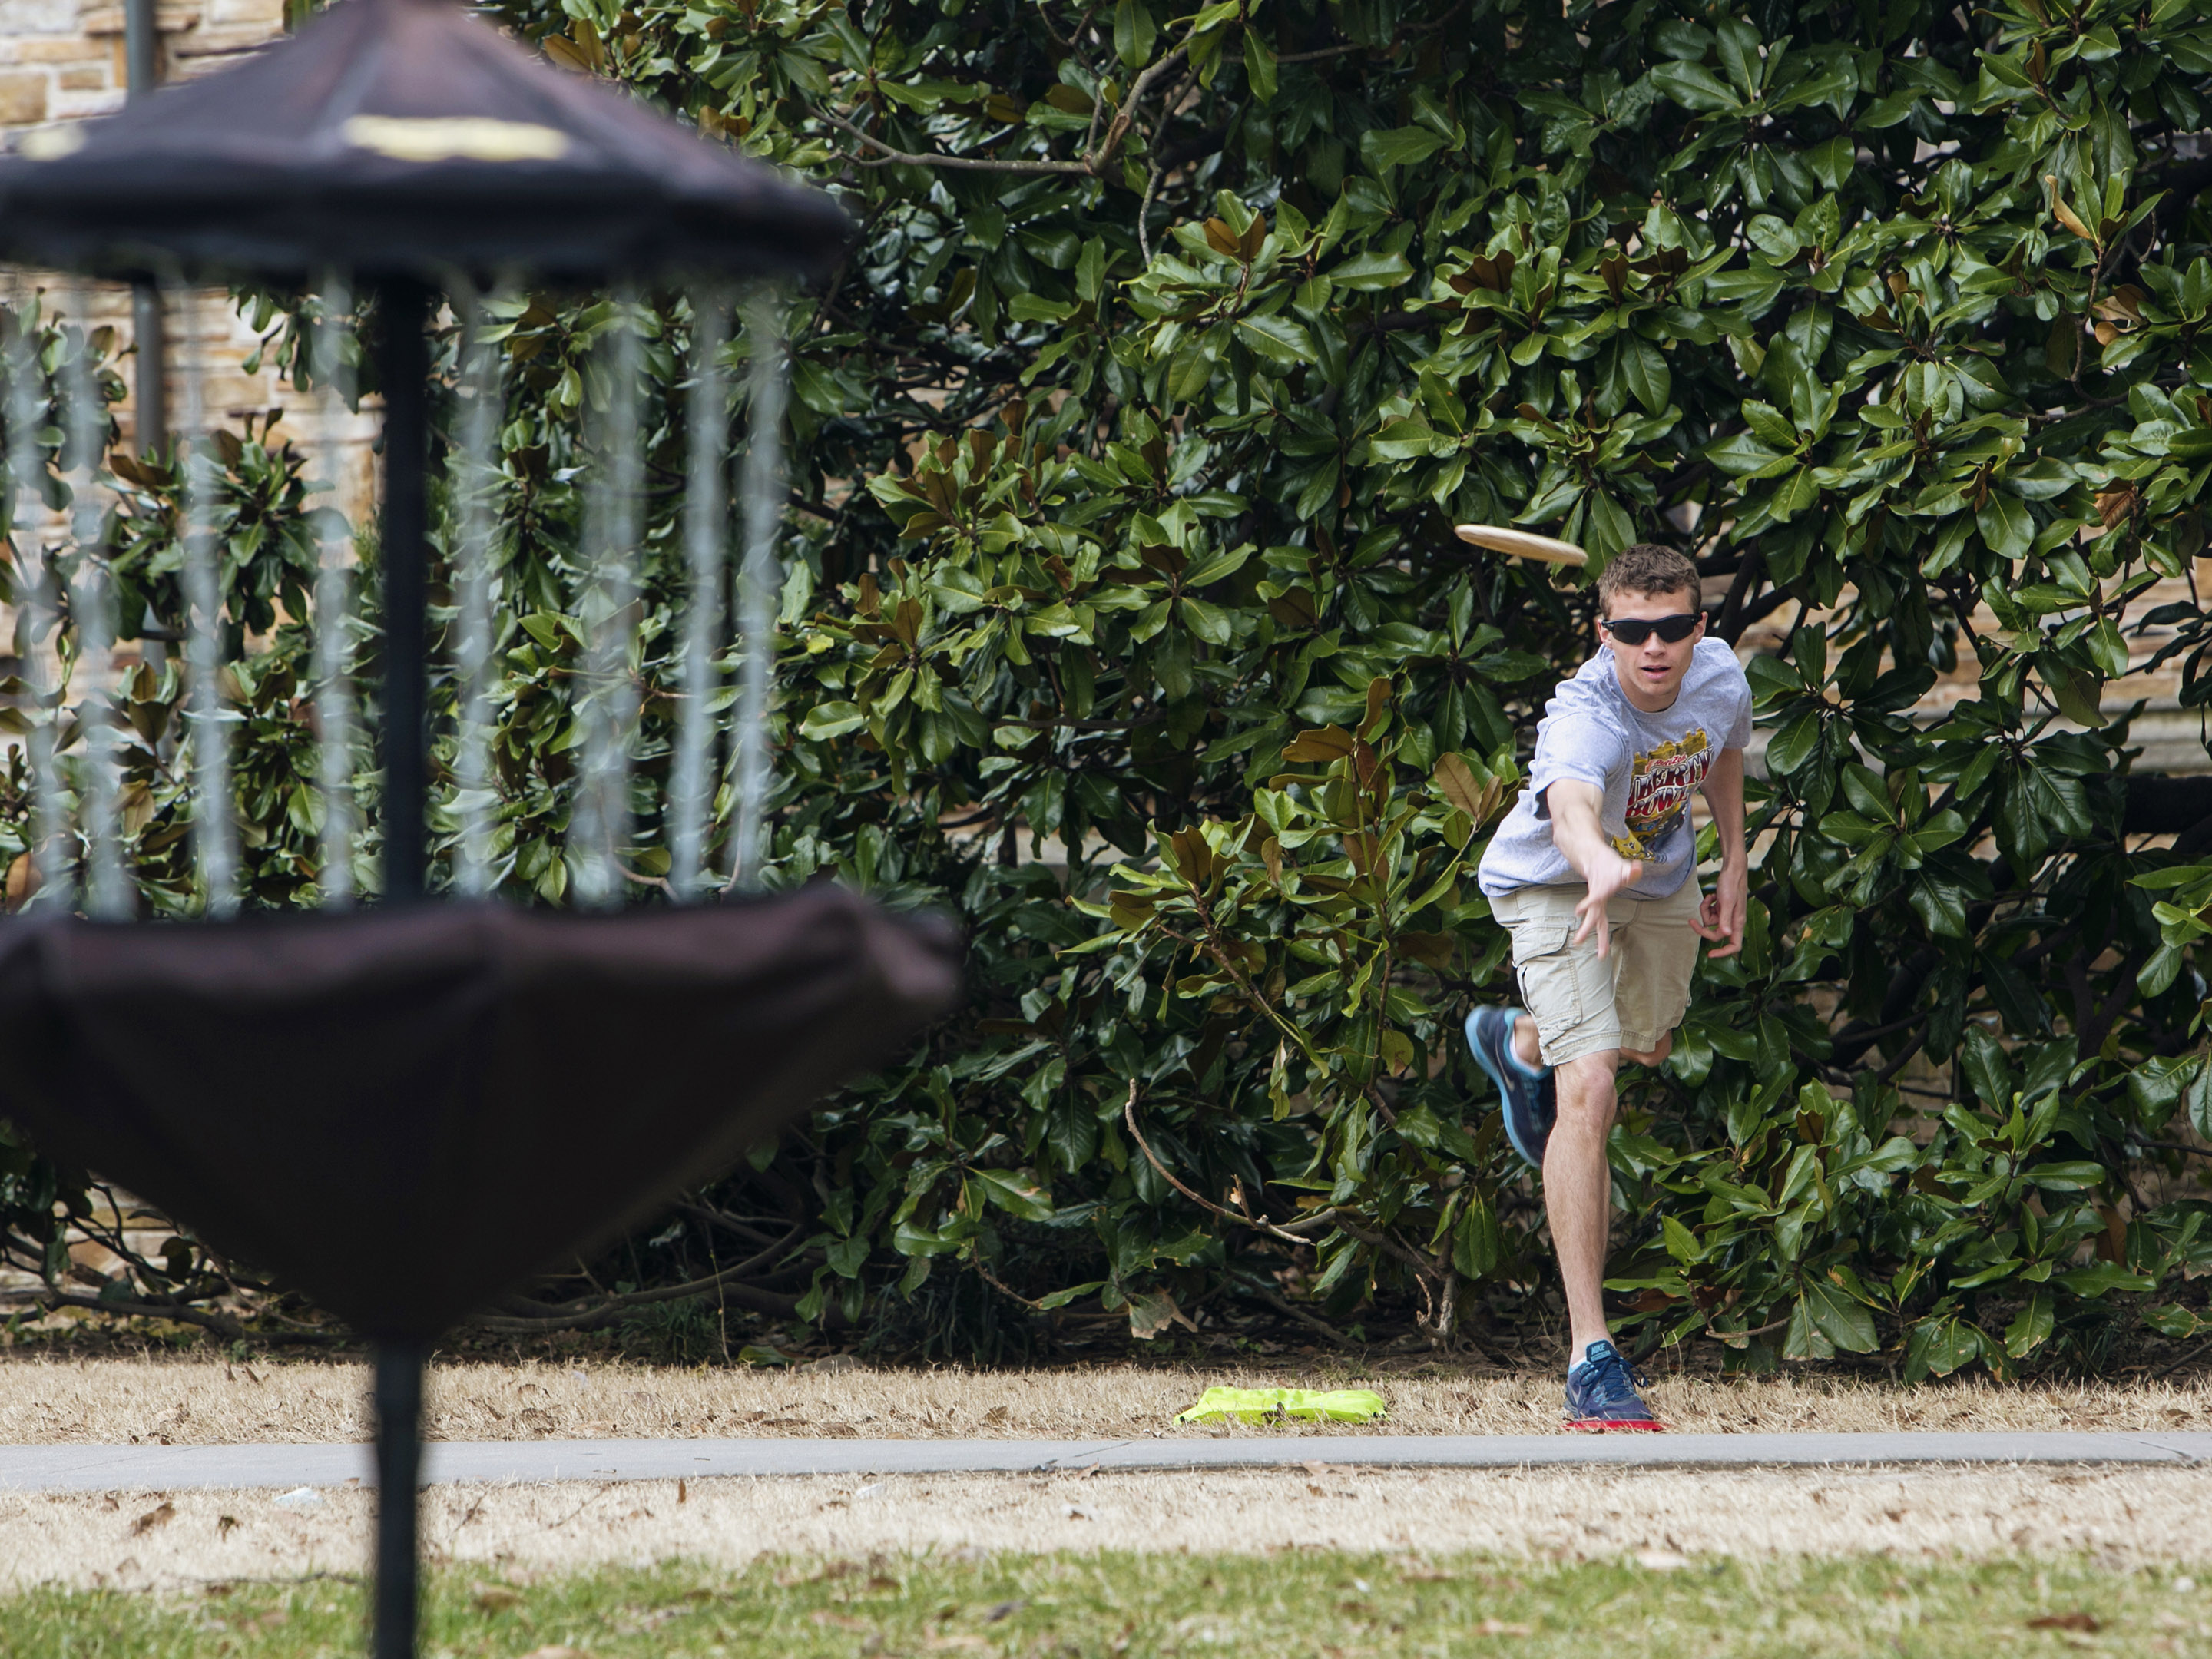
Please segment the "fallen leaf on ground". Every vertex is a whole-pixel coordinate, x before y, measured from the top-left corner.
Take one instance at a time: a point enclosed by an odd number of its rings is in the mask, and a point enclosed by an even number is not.
[[[987,1610],[983,1616],[985,1622],[997,1622],[1021,1610],[1028,1605],[1025,1600],[1015,1599],[1001,1601],[995,1604]]]
[[[817,1625],[830,1626],[845,1630],[866,1630],[873,1628],[868,1620],[825,1609],[814,1612],[810,1617]]]
[[[130,1528],[131,1535],[135,1537],[165,1524],[174,1518],[176,1512],[173,1503],[165,1501],[156,1508],[137,1518]]]
[[[2090,1613],[2077,1611],[2069,1613],[2041,1615],[2027,1621],[2028,1628],[2095,1633],[2103,1628],[2102,1621]]]
[[[523,1600],[520,1592],[510,1586],[497,1584],[483,1584],[475,1588],[471,1594],[472,1601],[482,1611],[495,1612],[514,1607]]]

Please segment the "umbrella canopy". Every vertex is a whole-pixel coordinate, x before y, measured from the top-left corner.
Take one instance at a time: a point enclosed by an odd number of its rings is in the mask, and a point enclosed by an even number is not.
[[[686,130],[609,85],[550,67],[448,0],[343,0],[240,66],[163,89],[78,129],[41,136],[26,154],[0,163],[0,258],[125,277],[211,270],[300,281],[334,268],[368,279],[526,271],[538,280],[589,282],[653,272],[818,275],[838,258],[852,227],[831,198]]]
[[[840,1081],[878,1062],[952,1002],[959,977],[949,928],[894,918],[852,895],[828,886],[729,905],[592,917],[459,905],[193,924],[10,923],[0,928],[0,1109],[52,1153],[88,1164],[379,1340],[425,1341],[523,1281],[641,1219],[678,1192],[716,1174]]]

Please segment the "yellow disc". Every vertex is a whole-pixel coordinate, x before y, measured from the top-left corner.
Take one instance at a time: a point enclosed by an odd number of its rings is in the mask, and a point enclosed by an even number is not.
[[[1565,541],[1506,526],[1468,524],[1455,527],[1461,540],[1508,555],[1555,564],[1580,567],[1587,564],[1588,556],[1583,549]]]

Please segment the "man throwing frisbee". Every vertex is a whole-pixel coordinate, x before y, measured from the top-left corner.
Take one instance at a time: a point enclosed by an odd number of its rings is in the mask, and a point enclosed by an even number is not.
[[[1622,1060],[1655,1067],[1666,1058],[1686,1003],[1700,938],[1715,943],[1715,957],[1740,950],[1746,918],[1747,883],[1742,752],[1753,729],[1748,683],[1727,643],[1706,638],[1694,565],[1676,551],[1644,543],[1620,553],[1599,576],[1598,651],[1553,694],[1538,728],[1530,780],[1481,859],[1479,885],[1509,933],[1523,1008],[1478,1007],[1465,1025],[1474,1056],[1500,1090],[1505,1129],[1519,1153],[1539,1170],[1572,1328],[1565,1425],[1579,1431],[1662,1429],[1637,1393],[1638,1378],[1610,1340],[1601,1297],[1611,1200],[1607,1140],[1616,1114],[1615,1071]],[[1719,837],[1720,871],[1715,891],[1700,898],[1690,799],[1703,791]]]

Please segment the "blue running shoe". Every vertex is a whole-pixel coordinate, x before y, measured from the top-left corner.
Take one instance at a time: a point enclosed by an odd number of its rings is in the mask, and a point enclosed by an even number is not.
[[[1474,1009],[1465,1021],[1465,1036],[1474,1058],[1500,1091],[1504,1127],[1513,1146],[1529,1164],[1540,1169],[1547,1143],[1556,1117],[1556,1094],[1553,1072],[1547,1067],[1540,1079],[1530,1079],[1510,1051],[1515,1027],[1522,1012],[1520,1009],[1484,1006]]]
[[[1590,1346],[1587,1358],[1570,1369],[1565,1387],[1565,1430],[1571,1432],[1663,1431],[1665,1427],[1638,1397],[1637,1387],[1650,1385],[1650,1378],[1636,1370],[1608,1341]]]

